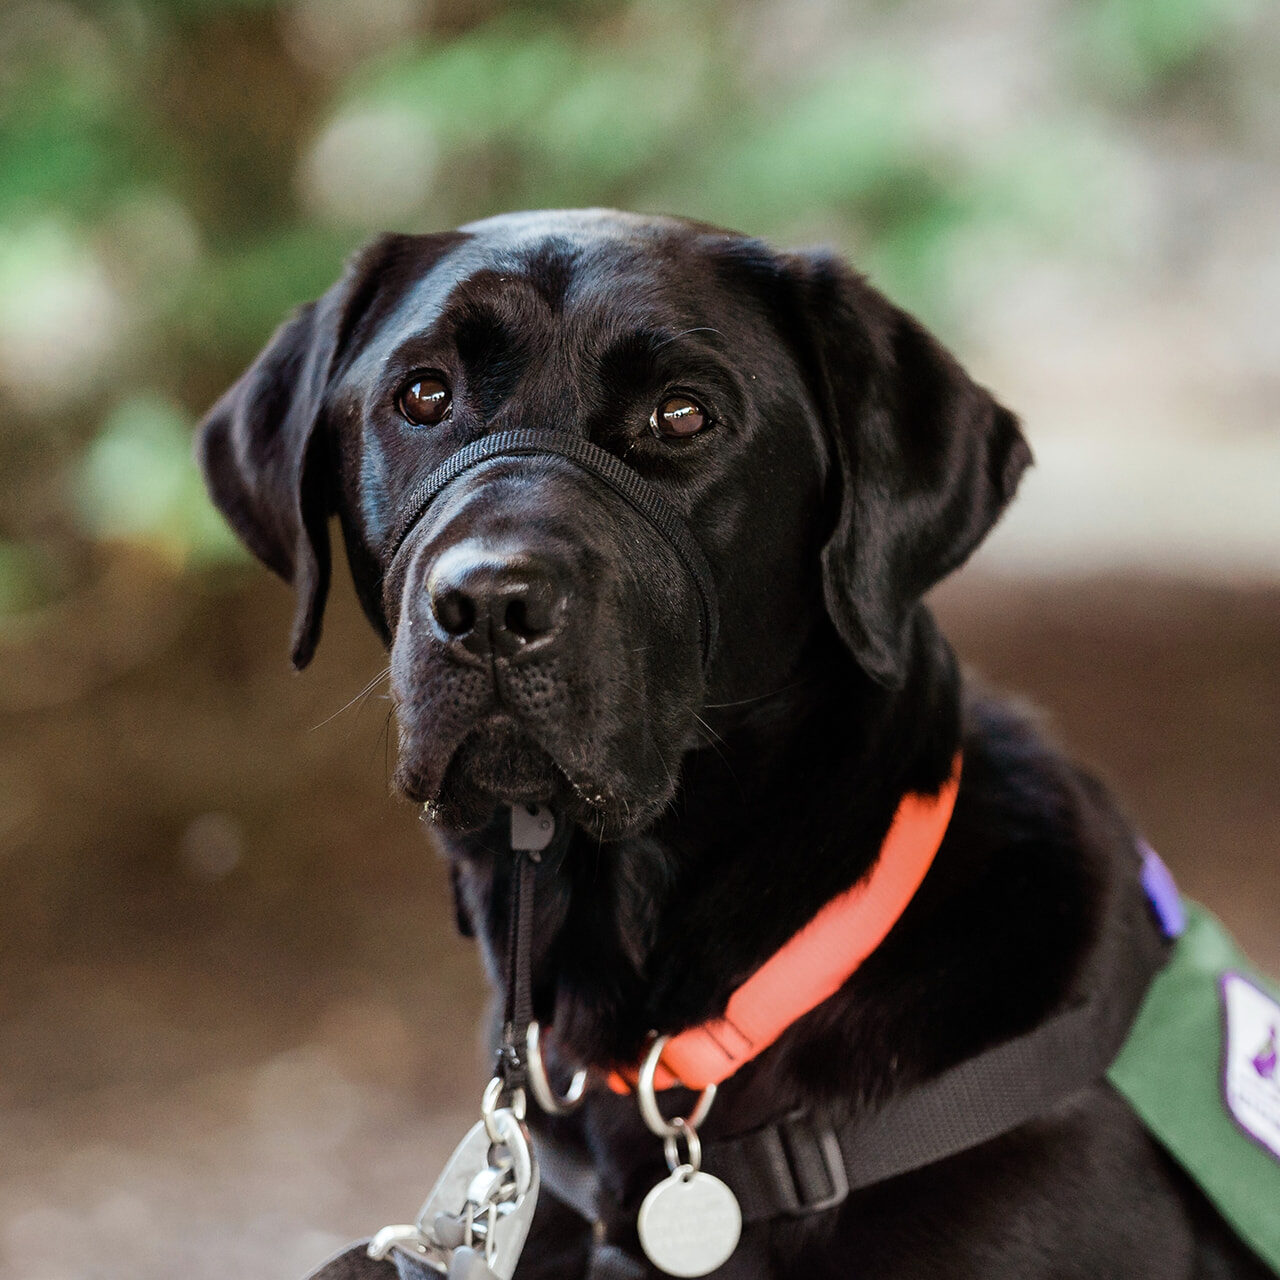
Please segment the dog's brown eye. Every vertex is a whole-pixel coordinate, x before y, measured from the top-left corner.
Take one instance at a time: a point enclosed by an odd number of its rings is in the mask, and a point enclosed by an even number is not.
[[[703,407],[691,398],[683,395],[676,395],[667,398],[655,409],[650,421],[651,428],[659,435],[672,438],[687,437],[697,434],[710,423],[710,416]]]
[[[409,379],[397,397],[397,407],[402,416],[411,424],[425,426],[436,425],[448,415],[451,407],[451,396],[448,386],[440,377],[418,373]]]

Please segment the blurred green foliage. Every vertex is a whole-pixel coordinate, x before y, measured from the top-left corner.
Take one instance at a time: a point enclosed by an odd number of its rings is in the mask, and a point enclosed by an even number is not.
[[[1218,86],[1248,39],[1251,0],[1061,0],[1038,14],[1057,88],[993,126],[957,114],[928,52],[931,9],[888,2],[851,7],[831,33],[812,25],[814,6],[706,0],[501,5],[462,0],[11,0],[0,15],[0,482],[0,615],[37,607],[105,542],[145,543],[172,564],[197,567],[235,553],[204,499],[189,458],[190,426],[292,305],[323,290],[355,243],[383,226],[428,230],[512,207],[603,204],[685,213],[785,240],[823,240],[849,252],[889,291],[946,329],[958,253],[977,242],[1091,244],[1108,181],[1106,136],[1155,115],[1199,75]],[[73,569],[53,576],[40,567],[56,561]]]
[[[239,546],[226,525],[204,498],[201,481],[190,461],[191,420],[175,405],[149,396],[137,396],[118,404],[86,450],[74,479],[76,509],[83,527],[96,538],[146,542],[179,563],[192,556],[197,562],[239,556]]]
[[[1221,44],[1224,31],[1240,30],[1257,13],[1259,0],[1147,0],[1096,0],[1082,9],[1080,49],[1082,57],[1099,70],[1103,82],[1114,94],[1133,99],[1157,89],[1172,77],[1211,59]]]

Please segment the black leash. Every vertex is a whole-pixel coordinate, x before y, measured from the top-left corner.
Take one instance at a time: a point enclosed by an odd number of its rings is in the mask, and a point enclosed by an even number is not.
[[[666,542],[692,581],[698,604],[703,668],[710,664],[718,635],[718,608],[713,573],[686,519],[643,476],[613,455],[582,438],[553,430],[517,430],[496,433],[467,445],[446,459],[414,491],[386,546],[390,562],[441,491],[463,474],[492,459],[544,456],[561,457],[600,482],[621,499]],[[506,989],[502,1032],[491,1089],[486,1091],[486,1106],[508,1099],[517,1114],[522,1114],[528,1073],[527,1037],[533,1017],[532,966],[535,885],[539,863],[557,860],[567,846],[570,829],[543,809],[514,806],[511,812],[512,862],[507,926]],[[442,1248],[440,1239],[432,1240],[431,1223],[384,1228],[370,1245],[382,1258],[368,1258],[365,1243],[352,1247],[314,1274],[314,1280],[388,1280],[392,1264],[403,1280],[416,1280],[441,1274],[421,1260],[428,1251]],[[633,1280],[646,1274],[646,1268],[612,1245],[599,1242],[592,1249],[589,1274],[597,1280]],[[454,1280],[455,1264],[468,1280],[492,1280],[493,1273],[471,1248],[472,1228],[467,1225],[467,1246],[453,1251],[449,1265],[449,1280]],[[519,1203],[535,1203],[536,1185],[527,1198],[522,1190]],[[468,1137],[454,1154],[456,1160],[467,1148]],[[496,1209],[486,1198],[477,1208]],[[420,1218],[441,1188],[438,1184]],[[494,1121],[485,1111],[486,1128]],[[490,1167],[484,1175],[501,1172]]]
[[[540,865],[547,864],[554,870],[569,845],[570,824],[537,807],[517,807],[512,811],[511,832],[512,867],[507,926],[506,986],[503,1026],[494,1071],[508,1097],[523,1089],[528,1079],[527,1034],[533,1015],[532,984],[532,959],[536,877]],[[442,1273],[414,1252],[395,1248],[381,1258],[370,1257],[368,1239],[349,1246],[311,1273],[306,1280],[392,1280],[393,1273],[397,1280],[441,1280]],[[643,1280],[648,1273],[644,1265],[616,1246],[603,1242],[593,1242],[589,1256],[586,1280]],[[476,1254],[473,1264],[478,1279],[493,1275]]]
[[[540,867],[557,870],[571,839],[571,824],[543,806],[518,805],[511,808],[509,841],[512,859],[507,921],[506,982],[502,1031],[493,1074],[502,1080],[507,1095],[524,1088],[528,1078],[527,1039],[533,1016],[532,972],[536,881]]]
[[[531,850],[513,850],[515,862],[512,874],[507,937],[507,978],[502,1035],[495,1062],[494,1074],[502,1079],[508,1095],[523,1088],[527,1081],[526,1036],[533,1016],[531,976],[534,909],[534,889],[540,855]]]

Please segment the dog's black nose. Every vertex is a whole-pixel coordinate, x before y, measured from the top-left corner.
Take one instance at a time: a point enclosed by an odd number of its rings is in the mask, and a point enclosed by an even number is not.
[[[496,554],[479,545],[465,543],[442,552],[427,576],[426,588],[433,617],[444,637],[476,656],[485,657],[491,653],[512,659],[542,647],[559,631],[567,599],[552,569],[531,556]]]

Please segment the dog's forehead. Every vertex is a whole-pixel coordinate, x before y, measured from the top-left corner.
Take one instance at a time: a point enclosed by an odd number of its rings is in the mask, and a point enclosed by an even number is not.
[[[412,281],[390,317],[383,335],[422,331],[441,319],[466,314],[469,308],[482,307],[499,314],[508,310],[525,317],[538,314],[557,323],[630,319],[651,324],[690,323],[717,293],[716,248],[724,242],[724,235],[682,220],[587,210],[501,216],[461,228],[465,238]]]
[[[587,261],[613,260],[621,266],[637,254],[655,262],[678,257],[693,257],[717,242],[743,239],[739,234],[670,215],[645,215],[608,209],[583,209],[505,214],[464,225],[459,230],[474,253],[502,261],[519,262],[527,258],[545,256],[552,244],[568,256]]]

